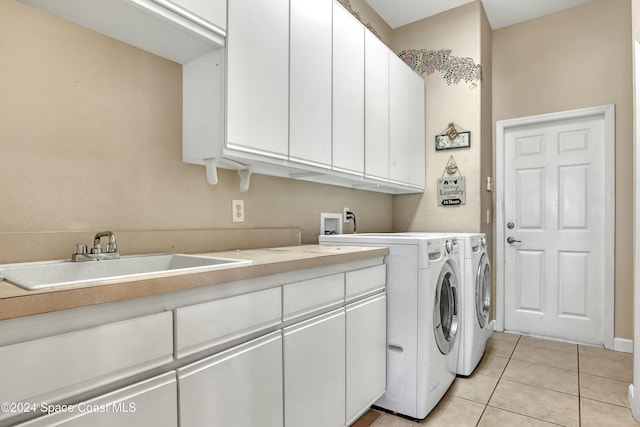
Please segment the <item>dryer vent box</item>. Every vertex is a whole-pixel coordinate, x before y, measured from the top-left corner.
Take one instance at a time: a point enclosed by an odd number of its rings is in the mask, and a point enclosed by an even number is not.
[[[320,234],[323,235],[342,234],[343,228],[342,229],[343,221],[343,215],[340,213],[321,213],[321,225]]]

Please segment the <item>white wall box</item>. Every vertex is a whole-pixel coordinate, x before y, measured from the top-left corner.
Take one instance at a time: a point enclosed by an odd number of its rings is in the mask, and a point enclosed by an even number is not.
[[[326,427],[337,427],[345,425],[345,310],[342,308],[284,329],[284,362],[285,426]]]
[[[156,314],[14,344],[0,348],[0,400],[8,402],[25,402],[29,401],[54,402],[168,363],[173,360],[172,312],[164,312]],[[7,418],[12,413],[1,413],[0,420]]]
[[[382,293],[359,302],[348,305],[346,309],[346,415],[347,425],[355,422],[369,406],[384,394],[386,386],[386,294]]]
[[[280,323],[282,316],[282,300],[280,287],[278,287],[189,306],[176,309],[175,317],[176,325],[176,357],[180,358],[213,347],[259,332]]]
[[[90,400],[73,405],[73,411],[67,412],[57,412],[17,425],[21,427],[48,427],[52,426],[75,427],[84,427],[88,426],[97,427],[178,427],[177,398],[177,386],[175,370],[167,373]]]
[[[266,427],[283,427],[283,383],[282,332],[278,331],[184,367],[178,370],[180,393],[180,425],[192,427],[226,426],[251,427],[258,425]]]
[[[365,74],[365,48],[364,43],[366,30],[356,18],[339,4],[334,1],[333,6],[333,116],[332,133],[333,145],[332,156],[332,169],[361,176],[364,174],[365,156],[364,146],[365,118],[364,110],[365,104],[364,84]]]
[[[200,5],[207,3],[202,0],[55,0],[20,0],[26,3],[98,32],[179,63],[184,64],[224,45],[225,32],[221,18],[212,16],[221,13],[224,1],[216,0],[212,2],[210,16],[200,17],[199,12],[207,12]]]

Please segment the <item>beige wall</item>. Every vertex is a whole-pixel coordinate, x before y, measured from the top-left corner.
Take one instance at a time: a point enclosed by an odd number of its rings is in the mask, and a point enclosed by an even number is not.
[[[485,86],[472,88],[466,83],[448,85],[441,74],[437,72],[425,77],[426,105],[426,189],[424,194],[417,195],[397,196],[394,205],[394,231],[449,231],[472,232],[488,231],[482,211],[491,201],[484,188],[485,174],[490,172],[491,138],[485,127],[492,126],[485,115],[484,125],[481,114],[482,98],[490,106],[491,75],[489,66],[484,74]],[[482,56],[481,34],[486,31],[481,3],[477,1],[394,30],[392,45],[396,52],[406,49],[425,49],[429,50],[452,49],[452,55],[471,58],[478,64],[483,59],[490,61],[490,52]],[[466,205],[449,207],[437,206],[437,179],[441,177],[450,156],[454,157],[462,175],[466,177]],[[435,135],[442,133],[451,122],[471,132],[471,148],[436,151],[434,144]]]
[[[371,24],[382,40],[388,45],[390,44],[392,37],[392,29],[369,5],[365,0],[350,0],[350,3],[354,11],[358,12],[364,24]]]
[[[492,94],[493,88],[492,55],[492,30],[483,7],[480,7],[481,41],[481,61],[484,77],[481,92],[481,112],[480,110],[482,148],[480,156],[480,181],[481,203],[480,216],[481,230],[487,237],[490,259],[495,261],[494,250],[494,222],[495,214],[493,184],[489,192],[486,181],[488,177],[494,178],[493,131],[493,120],[492,116],[493,100]],[[495,312],[495,303],[491,308]],[[491,313],[494,319],[495,313]]]
[[[220,184],[213,186],[206,184],[204,167],[181,162],[181,66],[65,21],[13,0],[2,0],[0,4],[0,150],[2,162],[0,169],[0,232],[55,232],[59,231],[219,229],[301,227],[303,243],[317,242],[321,212],[341,212],[346,205],[356,213],[360,231],[392,231],[393,196],[257,175],[252,176],[250,192],[240,193],[237,173],[224,170],[220,172]],[[231,204],[232,199],[244,199],[246,223],[232,223]]]
[[[586,5],[494,31],[493,36],[493,119],[500,120],[606,104],[616,104],[616,188],[615,337],[631,339],[633,335],[632,278],[632,180],[633,176],[632,153],[632,88],[631,41],[629,37],[631,30],[631,4],[629,0],[597,0]]]

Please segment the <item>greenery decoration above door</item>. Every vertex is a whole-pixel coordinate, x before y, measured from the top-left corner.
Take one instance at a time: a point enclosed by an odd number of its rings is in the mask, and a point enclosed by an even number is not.
[[[451,49],[431,50],[422,49],[418,50],[413,49],[402,51],[397,55],[415,71],[419,74],[425,74],[430,75],[436,71],[443,73],[447,84],[458,84],[463,80],[467,83],[471,83],[472,87],[476,87],[478,82],[482,80],[482,69],[480,64],[475,64],[472,58],[463,58],[451,55]]]

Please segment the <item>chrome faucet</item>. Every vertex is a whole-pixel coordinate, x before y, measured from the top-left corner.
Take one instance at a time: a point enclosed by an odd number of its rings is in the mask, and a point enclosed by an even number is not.
[[[116,259],[120,258],[116,242],[115,234],[110,231],[97,232],[94,238],[93,246],[89,252],[86,244],[77,244],[71,258],[71,260],[75,262],[84,261],[95,261],[112,259]],[[102,237],[108,237],[108,242],[106,246],[106,251],[103,252],[101,245],[101,241]]]

